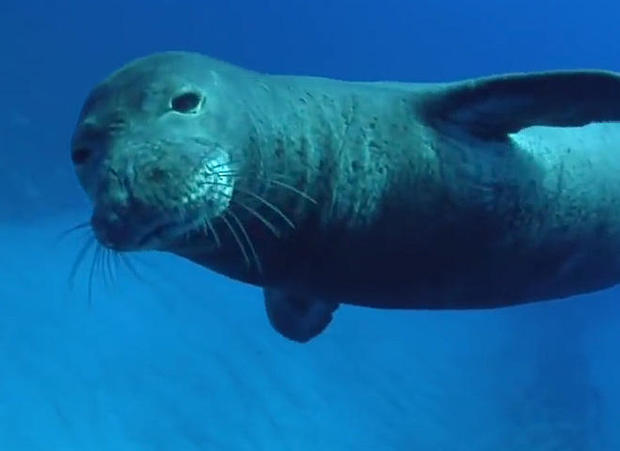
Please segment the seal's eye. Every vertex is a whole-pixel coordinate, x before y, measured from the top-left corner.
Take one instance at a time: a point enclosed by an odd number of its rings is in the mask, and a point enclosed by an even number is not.
[[[171,101],[171,105],[172,109],[178,112],[183,113],[193,113],[197,109],[200,104],[201,100],[200,94],[193,92],[187,92],[174,97]]]
[[[90,149],[85,147],[82,147],[74,149],[71,155],[72,161],[75,165],[81,165],[85,163],[90,157],[92,153]]]

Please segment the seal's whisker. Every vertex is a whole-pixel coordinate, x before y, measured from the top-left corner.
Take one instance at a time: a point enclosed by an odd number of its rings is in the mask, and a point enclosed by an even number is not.
[[[228,210],[227,213],[231,216],[233,220],[237,225],[247,243],[256,265],[257,271],[262,275],[262,265],[254,245],[246,229],[236,214],[232,210]]]
[[[283,174],[278,174],[262,175],[258,173],[244,173],[244,174],[232,171],[228,172],[217,173],[217,176],[224,178],[234,178],[238,180],[247,180],[253,177],[257,180],[262,181],[269,183],[273,180],[279,179],[281,181],[286,181],[290,182],[289,185],[297,180],[296,178]],[[296,188],[294,188],[299,191],[304,192]]]
[[[267,175],[263,175],[259,170],[250,171],[250,170],[243,172],[239,170],[229,170],[227,171],[218,171],[215,175],[225,177],[229,177],[250,178],[251,175],[261,180],[269,180],[269,177],[275,177],[292,181],[296,178],[288,174],[276,173]]]
[[[108,275],[111,285],[114,285],[116,280],[116,274],[115,272],[113,256],[115,254],[114,250],[106,249],[104,251],[105,260],[105,264]]]
[[[221,241],[219,236],[214,227],[212,222],[209,218],[205,218],[204,222],[203,229],[208,236],[208,231],[212,234],[217,247],[218,248],[222,247],[221,246]]]
[[[109,274],[107,270],[107,248],[100,246],[101,250],[99,254],[99,259],[97,271],[100,273],[105,287],[108,288],[110,287],[110,283]]]
[[[69,235],[76,231],[81,230],[86,228],[90,228],[91,224],[90,221],[86,221],[73,226],[66,230],[60,233],[57,238],[57,241],[61,241]]]
[[[80,267],[84,261],[85,256],[95,243],[95,239],[94,236],[90,236],[84,243],[80,249],[72,266],[69,276],[68,282],[70,287],[73,288],[75,278]]]
[[[100,273],[104,283],[104,287],[108,290],[111,286],[110,275],[107,271],[107,264],[106,260],[107,254],[107,248],[100,246],[101,249],[99,257],[98,267],[97,271]]]
[[[113,251],[110,253],[111,257],[111,264],[113,271],[114,277],[114,281],[115,283],[118,279],[118,275],[120,263],[119,253],[114,251]]]
[[[119,262],[118,252],[115,251],[111,252],[112,267],[114,271],[114,279],[115,283],[118,279],[119,267],[120,260]]]
[[[71,269],[68,279],[69,288],[73,290],[75,286],[75,282],[77,275],[91,250],[94,248],[87,279],[88,281],[88,302],[91,306],[93,295],[93,284],[95,280],[95,276],[100,275],[105,286],[109,288],[115,284],[117,280],[119,266],[119,262],[123,260],[123,255],[113,250],[105,248],[98,243],[92,234],[87,238],[80,248]],[[85,227],[79,227],[75,229],[80,229]]]
[[[97,243],[95,250],[89,273],[88,280],[88,303],[90,307],[92,304],[92,300],[93,284],[94,276],[98,268],[100,256],[102,251],[102,247]]]
[[[272,203],[265,199],[264,197],[245,189],[237,187],[236,190],[241,193],[245,194],[254,198],[276,213],[279,216],[293,229],[296,229],[295,225],[289,217],[276,206]],[[207,184],[214,186],[229,186],[223,183],[217,182],[207,182]]]
[[[257,178],[271,184],[277,185],[290,191],[300,196],[305,199],[314,204],[318,204],[318,201],[311,196],[307,193],[297,188],[290,183],[283,181],[286,180],[293,181],[293,178],[280,174],[273,174],[270,178],[266,177],[259,177]],[[219,176],[231,178],[248,178],[249,175],[242,176],[234,172],[224,172],[216,174]],[[279,176],[282,180],[276,180]]]
[[[224,222],[230,231],[238,245],[241,252],[242,253],[247,267],[250,267],[250,260],[246,250],[238,234],[224,213],[220,217]]]
[[[108,289],[113,285],[113,281],[112,274],[110,269],[109,256],[110,252],[107,248],[103,248],[101,255],[101,271],[104,275],[105,284]]]
[[[259,201],[269,208],[282,218],[292,229],[296,228],[294,223],[276,206],[264,198],[264,197],[245,189],[239,188],[238,187],[238,191],[242,193],[252,197]]]
[[[242,202],[238,200],[232,200],[231,202],[239,206],[247,211],[254,216],[272,232],[276,238],[280,238],[281,232],[268,220],[258,212],[254,209],[248,206]]]
[[[235,166],[237,162],[233,160],[229,160],[221,162],[215,165],[206,164],[208,170],[215,172],[220,168],[225,166],[229,167],[231,166]]]
[[[146,281],[131,261],[131,260],[127,255],[120,253],[115,253],[119,260],[132,274],[137,279],[142,283],[146,283]]]
[[[319,203],[316,200],[306,193],[287,183],[273,179],[267,181],[270,183],[275,184],[282,187],[287,189],[299,195],[312,203],[317,204]]]

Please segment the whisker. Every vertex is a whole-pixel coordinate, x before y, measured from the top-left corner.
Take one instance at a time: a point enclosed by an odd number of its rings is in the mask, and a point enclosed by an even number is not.
[[[232,200],[232,203],[239,206],[244,209],[254,216],[272,232],[276,237],[276,238],[280,238],[281,232],[268,220],[254,209],[250,207],[238,200]]]
[[[101,246],[97,244],[91,265],[89,273],[88,282],[88,305],[91,306],[92,304],[92,295],[93,283],[94,275],[97,270],[99,262],[100,255],[102,251]]]
[[[290,175],[277,173],[273,174],[269,177],[265,175],[261,175],[260,171],[247,171],[242,173],[238,170],[232,170],[228,171],[221,171],[214,174],[218,176],[228,177],[249,178],[250,176],[254,176],[260,180],[269,180],[270,177],[283,179],[293,181],[296,179]]]
[[[247,252],[237,233],[232,226],[230,222],[225,215],[226,214],[222,214],[220,217],[224,222],[226,224],[237,243],[242,253],[247,267],[251,266],[250,265],[250,260],[248,256]]]
[[[217,248],[221,248],[221,242],[220,238],[213,225],[212,221],[208,218],[205,219],[205,224],[207,228],[213,235],[214,240],[216,243]]]
[[[137,279],[143,283],[146,283],[146,281],[133,264],[130,259],[127,255],[120,253],[116,254],[120,261],[132,274]]]
[[[273,211],[283,219],[292,229],[296,228],[294,223],[276,206],[267,200],[263,197],[248,190],[242,189],[238,189],[239,191],[256,199],[262,203]]]
[[[110,260],[109,258],[110,263],[110,267],[112,272],[113,282],[115,284],[118,279],[118,261],[116,258],[117,252],[113,251],[110,251],[109,256],[110,254]]]
[[[114,271],[114,275],[115,283],[118,279],[118,277],[120,262],[120,257],[118,252],[111,252],[111,256],[112,266]]]
[[[267,181],[270,183],[272,183],[287,189],[299,195],[312,203],[317,204],[319,203],[313,198],[306,193],[287,183],[273,179]]]
[[[105,249],[103,254],[104,258],[103,264],[104,262],[104,274],[106,271],[108,275],[107,278],[110,283],[110,287],[114,285],[115,281],[115,276],[114,269],[112,265],[112,255],[115,252],[109,249]]]
[[[110,282],[108,278],[108,274],[106,270],[106,259],[107,249],[101,246],[100,245],[100,250],[98,258],[97,266],[97,270],[101,275],[103,282],[105,288],[109,288]]]
[[[143,283],[145,280],[131,262],[129,258],[124,254],[101,246],[90,232],[84,242],[80,247],[71,268],[68,278],[69,289],[75,289],[76,278],[88,255],[93,248],[92,259],[88,273],[87,279],[88,283],[88,303],[90,307],[93,302],[94,284],[96,275],[100,274],[107,289],[113,286],[117,283],[121,265],[127,268],[131,274]],[[64,232],[63,237],[72,232],[90,227],[90,223],[86,223],[79,224]]]
[[[294,223],[276,206],[267,200],[263,197],[243,188],[235,188],[240,192],[256,199],[262,203],[273,211],[285,221],[292,229],[296,228]],[[215,186],[229,186],[225,184],[218,182],[208,182],[208,184]]]
[[[207,169],[208,169],[213,172],[214,172],[219,168],[225,166],[230,166],[235,165],[235,162],[233,161],[227,161],[212,166],[212,165],[207,164]]]
[[[106,248],[102,246],[100,246],[101,252],[100,250],[98,262],[97,271],[101,276],[103,280],[104,284],[104,286],[107,290],[110,286],[110,282],[107,275],[106,270],[105,264]]]
[[[272,184],[279,186],[288,190],[298,195],[308,201],[314,204],[318,204],[317,200],[312,197],[307,193],[297,188],[291,184],[284,181],[285,180],[293,181],[293,178],[280,174],[275,174],[271,177],[258,177],[258,179],[266,182]],[[233,172],[223,172],[216,175],[231,178],[231,177],[242,178],[248,178],[250,175],[243,175]],[[283,179],[281,180],[277,180],[276,177]]]
[[[80,267],[83,262],[86,255],[95,243],[95,239],[92,235],[91,237],[87,239],[80,249],[73,264],[70,273],[68,282],[71,289],[74,285],[75,278]]]
[[[257,271],[262,275],[262,265],[259,258],[254,245],[246,229],[236,214],[232,211],[228,209],[228,213],[233,219],[236,223],[245,239],[249,247],[253,257],[256,264]]]
[[[84,222],[71,227],[68,229],[60,233],[57,238],[57,241],[61,241],[67,237],[69,235],[74,232],[85,228],[89,228],[91,226],[90,221],[86,221]]]

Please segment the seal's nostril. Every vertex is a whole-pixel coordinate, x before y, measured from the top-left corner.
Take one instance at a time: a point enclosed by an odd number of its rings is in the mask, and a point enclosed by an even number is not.
[[[81,165],[85,163],[91,156],[92,152],[90,148],[82,147],[74,149],[71,155],[72,161],[75,165]]]

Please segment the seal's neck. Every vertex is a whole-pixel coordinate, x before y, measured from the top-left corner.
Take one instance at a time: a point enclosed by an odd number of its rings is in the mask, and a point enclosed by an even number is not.
[[[408,122],[411,118],[394,112],[403,105],[400,101],[405,92],[371,85],[350,83],[309,77],[277,77],[266,78],[268,88],[260,123],[266,126],[261,136],[262,160],[272,173],[285,176],[318,202],[320,222],[357,227],[368,222],[376,215],[386,189],[391,155],[399,151],[391,144],[394,138],[386,127],[394,124],[396,117]],[[308,208],[301,205],[299,211],[303,213]],[[298,197],[299,204],[305,203]]]

